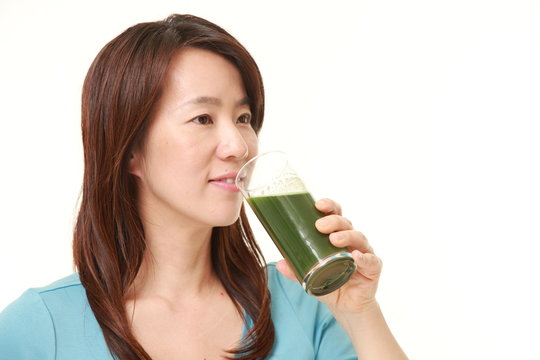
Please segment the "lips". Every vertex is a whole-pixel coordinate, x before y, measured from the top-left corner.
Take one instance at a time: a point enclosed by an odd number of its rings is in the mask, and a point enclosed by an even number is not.
[[[234,183],[235,179],[237,175],[237,172],[230,172],[232,173],[227,173],[214,178],[209,181],[222,181],[232,183]]]
[[[220,181],[228,183],[233,183],[235,182],[235,178],[222,178],[218,179],[214,179],[210,181]]]
[[[221,189],[233,192],[238,192],[239,190],[236,185],[235,183],[235,179],[237,175],[236,171],[235,173],[230,173],[224,174],[210,180],[209,179],[209,183],[219,187]]]

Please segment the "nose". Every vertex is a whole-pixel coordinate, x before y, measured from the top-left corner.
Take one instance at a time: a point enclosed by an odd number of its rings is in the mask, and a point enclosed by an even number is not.
[[[243,136],[240,129],[239,129],[234,125],[227,125],[229,126],[224,126],[220,129],[219,136],[220,140],[218,144],[217,151],[218,157],[224,160],[230,159],[234,159],[243,160],[247,158],[249,153],[249,149],[248,145]]]

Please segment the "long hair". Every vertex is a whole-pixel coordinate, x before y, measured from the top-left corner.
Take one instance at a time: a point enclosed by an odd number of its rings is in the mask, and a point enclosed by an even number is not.
[[[189,15],[171,15],[165,20],[134,25],[107,44],[100,52],[92,64],[84,82],[82,100],[82,132],[84,152],[84,173],[81,205],[75,228],[73,245],[74,261],[91,308],[102,330],[111,354],[120,359],[151,359],[132,333],[124,305],[126,292],[134,280],[141,265],[146,248],[144,230],[137,208],[137,188],[135,177],[127,172],[130,153],[143,142],[153,106],[159,100],[166,71],[174,54],[181,48],[191,47],[209,50],[226,58],[239,69],[250,103],[254,129],[258,133],[263,122],[264,104],[264,93],[261,75],[255,62],[245,48],[233,37],[220,27],[203,19]],[[231,226],[213,228],[211,242],[213,267],[239,312],[243,309],[253,322],[253,326],[237,348],[228,351],[242,359],[262,359],[268,355],[274,343],[274,329],[270,314],[270,298],[264,266],[264,257],[255,241],[242,206],[240,218]]]

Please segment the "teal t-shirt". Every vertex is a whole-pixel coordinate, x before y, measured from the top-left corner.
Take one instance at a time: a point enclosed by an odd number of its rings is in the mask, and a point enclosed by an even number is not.
[[[53,360],[84,360],[88,359],[97,360],[112,359],[100,328],[88,303],[85,291],[79,280],[78,274],[75,273],[46,287],[30,289],[0,313],[0,360],[7,360]],[[272,297],[271,311],[276,333],[276,339],[269,359],[276,360],[284,359],[305,360],[349,360],[357,358],[349,338],[325,306],[315,298],[307,295],[299,284],[284,277],[276,269],[274,264],[268,264],[269,287]]]

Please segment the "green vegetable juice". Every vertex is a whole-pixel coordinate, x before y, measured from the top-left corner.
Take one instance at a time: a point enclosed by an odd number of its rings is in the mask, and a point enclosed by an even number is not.
[[[315,208],[315,202],[309,192],[267,196],[258,196],[247,198],[248,202],[282,254],[288,261],[300,281],[304,281],[306,275],[315,265],[320,264],[321,260],[337,253],[347,253],[346,249],[336,247],[331,244],[327,234],[320,233],[315,226],[315,221],[324,215]],[[346,258],[333,259],[331,264],[326,264],[325,271],[319,272],[313,279],[306,290],[312,295],[323,295],[336,289],[349,279],[355,268],[354,262],[349,254]]]

